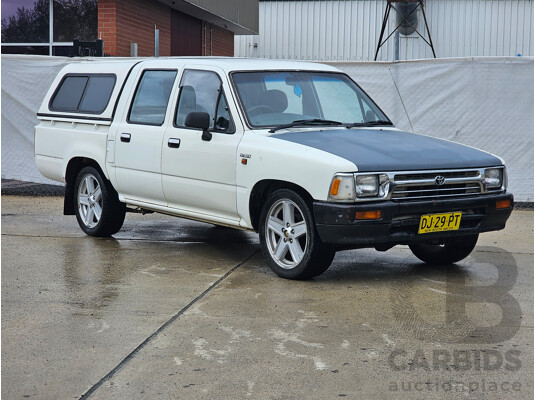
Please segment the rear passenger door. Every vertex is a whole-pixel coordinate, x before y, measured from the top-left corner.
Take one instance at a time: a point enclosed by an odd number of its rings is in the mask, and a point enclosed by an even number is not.
[[[162,142],[165,130],[164,126],[166,119],[170,118],[168,110],[169,99],[178,71],[174,69],[156,69],[146,68],[138,72],[139,76],[135,89],[128,97],[128,104],[118,104],[124,111],[115,139],[115,163],[116,179],[119,191],[125,198],[152,204],[167,205],[163,190],[161,180],[161,168]]]

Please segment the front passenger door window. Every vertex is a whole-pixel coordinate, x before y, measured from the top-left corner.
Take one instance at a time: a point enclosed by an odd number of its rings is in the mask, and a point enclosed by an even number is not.
[[[175,127],[185,127],[186,116],[192,112],[205,112],[209,114],[211,123],[210,130],[226,133],[233,133],[233,127],[225,95],[224,95],[221,81],[219,77],[216,73],[208,71],[190,70],[185,70],[180,86],[180,92],[175,121]]]

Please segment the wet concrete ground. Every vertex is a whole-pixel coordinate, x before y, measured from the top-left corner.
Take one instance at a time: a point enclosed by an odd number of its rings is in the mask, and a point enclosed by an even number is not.
[[[482,235],[474,253],[456,266],[429,267],[419,263],[405,246],[381,253],[369,249],[338,253],[329,271],[314,280],[303,282],[282,280],[270,272],[262,258],[255,234],[157,215],[128,215],[123,230],[112,239],[97,239],[84,236],[73,217],[62,216],[62,199],[2,196],[2,396],[6,399],[28,398],[161,399],[235,399],[426,398],[526,399],[533,397],[533,212],[515,211],[505,231]]]

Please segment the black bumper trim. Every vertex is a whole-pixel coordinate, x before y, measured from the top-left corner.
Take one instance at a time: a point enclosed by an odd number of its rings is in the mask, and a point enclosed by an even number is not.
[[[467,235],[503,229],[512,211],[512,207],[507,209],[496,210],[496,201],[503,200],[510,200],[512,206],[514,198],[512,194],[493,194],[462,198],[418,201],[388,201],[352,204],[340,204],[324,202],[314,202],[314,212],[317,230],[323,242],[343,246],[368,247],[387,245],[405,244],[417,241]],[[460,211],[463,215],[459,230],[418,235],[417,231],[421,215],[427,214]],[[355,220],[355,212],[360,211],[371,211],[379,209],[382,213],[381,220],[365,221]]]

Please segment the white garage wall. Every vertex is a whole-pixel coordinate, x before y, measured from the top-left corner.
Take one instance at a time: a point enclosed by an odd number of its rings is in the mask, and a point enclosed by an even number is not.
[[[515,194],[516,200],[533,202],[533,112],[534,108],[533,85],[533,57],[507,58],[494,57],[427,60],[391,63],[387,62],[331,63],[349,74],[368,92],[399,128],[417,133],[451,140],[486,150],[504,158],[508,167],[511,191]],[[2,178],[14,179],[42,183],[53,183],[40,175],[34,164],[33,137],[33,126],[37,124],[36,113],[49,86],[58,71],[67,63],[77,61],[69,58],[37,56],[12,56],[2,55],[2,123],[1,130],[2,152]]]
[[[369,61],[374,59],[386,5],[386,0],[311,0],[307,1],[259,1],[259,35],[235,36],[235,56],[240,57],[334,61]],[[437,57],[502,56],[533,56],[533,0],[425,0],[425,9]],[[409,36],[400,35],[400,60],[433,58],[431,50],[415,32]],[[394,60],[394,42],[392,36],[380,50],[378,60]],[[396,12],[392,10],[384,39],[397,25],[395,18]],[[418,20],[418,29],[423,35],[425,25],[420,10]]]

